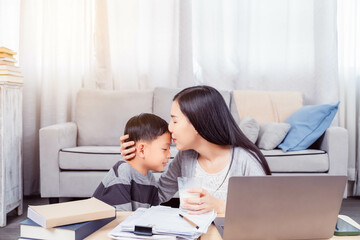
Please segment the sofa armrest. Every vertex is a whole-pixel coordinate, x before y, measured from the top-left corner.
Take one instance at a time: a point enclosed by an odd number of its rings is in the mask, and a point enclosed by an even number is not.
[[[59,152],[62,148],[71,147],[75,147],[77,139],[77,125],[71,121],[67,123],[58,124],[45,127],[40,129],[39,133],[40,147],[40,179],[41,197],[59,197],[60,168],[59,167]]]
[[[326,131],[320,144],[320,149],[325,151],[328,153],[329,161],[329,175],[346,175],[347,177],[348,165],[348,133],[346,129],[341,127],[329,127]]]

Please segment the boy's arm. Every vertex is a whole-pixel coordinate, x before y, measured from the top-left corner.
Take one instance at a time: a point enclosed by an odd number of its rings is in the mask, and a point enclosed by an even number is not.
[[[100,184],[92,196],[110,205],[114,206],[117,210],[128,211],[132,211],[131,201],[130,196],[130,185],[118,184],[112,185],[108,187],[105,187],[103,183],[100,183]]]
[[[181,177],[182,176],[181,171],[181,157],[182,155],[180,151],[179,151],[172,162],[170,163],[167,171],[161,175],[158,185],[160,203],[165,202],[170,200],[178,190],[178,188],[177,177]]]
[[[128,211],[132,211],[131,199],[131,195],[130,191],[131,187],[129,178],[125,176],[127,171],[121,171],[121,164],[119,161],[114,167],[110,169],[108,173],[99,185],[92,196],[110,205],[115,206],[117,210]]]

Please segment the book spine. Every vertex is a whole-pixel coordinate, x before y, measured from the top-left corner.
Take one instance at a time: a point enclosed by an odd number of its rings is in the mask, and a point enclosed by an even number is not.
[[[0,60],[0,66],[15,66],[15,63],[13,62],[8,62]]]
[[[31,206],[29,206],[28,209],[27,213],[27,217],[39,225],[45,228],[47,228],[46,224],[47,224],[45,219],[35,211],[33,210]]]
[[[11,54],[5,53],[1,53],[0,51],[0,57],[13,58],[13,55]]]
[[[20,70],[19,67],[7,65],[1,65],[1,62],[0,65],[0,71],[6,71],[15,72],[19,74],[20,74]]]
[[[18,240],[42,240],[40,239],[30,238],[20,237],[19,236]]]
[[[15,58],[3,57],[0,56],[0,61],[12,62],[15,63],[16,61],[16,59]]]
[[[90,221],[82,227],[76,231],[75,236],[75,240],[81,240],[93,233],[104,226],[113,221],[116,217],[110,217],[112,218],[107,218],[98,220]]]
[[[0,83],[6,82],[13,83],[19,83],[23,84],[24,83],[23,78],[23,77],[16,76],[4,75],[0,75]]]
[[[14,76],[23,77],[23,75],[19,74],[21,73],[11,71],[9,70],[4,70],[0,69],[0,76]]]
[[[5,53],[11,55],[16,55],[17,53],[7,48],[1,47],[0,48],[0,53]]]

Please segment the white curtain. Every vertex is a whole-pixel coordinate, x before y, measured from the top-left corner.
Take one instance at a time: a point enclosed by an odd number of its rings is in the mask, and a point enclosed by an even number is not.
[[[156,86],[176,86],[178,53],[178,1],[172,0],[134,1],[67,0],[22,0],[21,4],[20,39],[20,63],[25,78],[24,95],[24,195],[39,193],[39,146],[38,131],[42,127],[74,120],[74,104],[77,91],[82,87],[106,89],[127,89],[152,88]]]
[[[69,0],[55,1],[25,0],[21,1],[20,48],[20,63],[25,82],[23,91],[24,99],[23,109],[24,125],[23,131],[24,141],[23,153],[24,161],[24,194],[27,195],[39,192],[39,145],[38,132],[41,127],[63,122],[72,121],[74,101],[76,92],[82,85],[85,71],[88,67],[88,61],[84,60],[90,55],[91,49],[84,48],[91,40],[91,30],[86,28],[91,20],[91,6],[85,5],[90,1],[73,1]]]
[[[15,0],[11,1],[5,0],[0,0],[0,46],[6,46],[16,52],[18,52],[19,48],[19,30],[20,22],[19,24],[20,18],[20,0]],[[15,55],[15,57],[18,61],[18,55]]]
[[[193,2],[192,14],[193,18],[193,34],[194,70],[197,82],[202,83],[208,83],[219,88],[233,89],[282,90],[292,90],[304,92],[305,104],[334,103],[338,100],[337,83],[337,46],[336,23],[336,0],[310,0],[306,1],[290,0],[219,0],[215,1],[197,0]]]
[[[149,1],[109,0],[107,3],[107,7],[109,42],[112,72],[114,81],[114,89],[144,89],[153,88],[157,86],[177,87],[179,50],[179,5],[181,0],[157,0]]]
[[[41,127],[74,120],[74,104],[76,93],[80,87],[108,89],[147,89],[159,86],[170,87],[184,87],[196,84],[207,84],[222,89],[235,89],[294,90],[303,92],[306,104],[326,103],[335,102],[338,98],[338,90],[336,18],[336,0],[310,0],[306,1],[290,0],[155,0],[148,1],[134,0],[51,0],[23,0],[15,6],[10,3],[15,1],[0,0],[0,20],[4,7],[19,9],[20,24],[11,26],[19,29],[20,37],[19,45],[20,61],[25,79],[24,94],[24,187],[26,195],[38,193],[39,187],[38,131]],[[0,39],[4,24],[0,21]],[[16,50],[16,46],[0,43]],[[15,44],[19,38],[14,32]]]
[[[339,47],[339,78],[340,86],[339,90],[340,94],[340,99],[343,103],[344,107],[340,109],[340,125],[348,129],[349,136],[349,168],[348,172],[349,180],[355,181],[354,191],[353,194],[359,197],[360,193],[360,169],[359,142],[360,102],[360,3],[356,0],[338,1],[338,25]]]

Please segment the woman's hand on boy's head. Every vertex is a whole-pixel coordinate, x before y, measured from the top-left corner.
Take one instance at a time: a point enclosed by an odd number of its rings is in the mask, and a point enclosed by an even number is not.
[[[135,157],[135,147],[130,148],[130,147],[135,145],[134,141],[125,142],[125,140],[129,138],[129,135],[123,135],[125,136],[121,136],[120,139],[121,144],[120,147],[120,151],[122,156],[125,160],[129,160]]]

